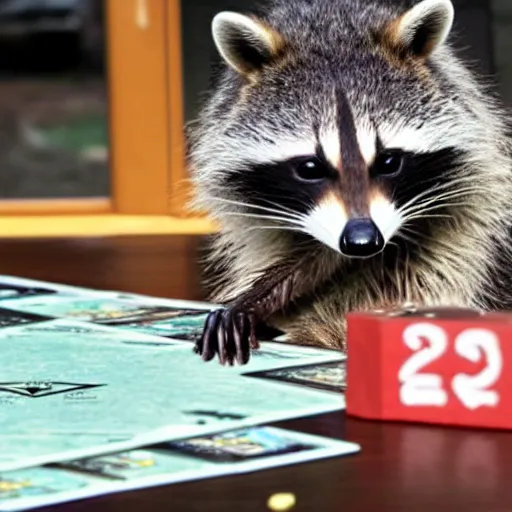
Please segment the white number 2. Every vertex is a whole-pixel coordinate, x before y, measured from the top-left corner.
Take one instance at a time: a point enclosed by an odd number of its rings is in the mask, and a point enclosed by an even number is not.
[[[497,337],[493,332],[482,329],[470,329],[461,333],[455,341],[455,349],[458,354],[475,363],[479,362],[484,355],[488,364],[478,375],[472,376],[464,374],[456,375],[451,383],[454,392],[465,406],[470,409],[476,409],[482,406],[496,407],[499,401],[498,391],[487,389],[496,383],[501,374],[503,364],[499,341]]]
[[[447,349],[448,341],[445,331],[437,326],[425,323],[412,325],[405,329],[403,336],[405,344],[415,352],[404,364],[399,373],[399,380],[402,384],[400,392],[401,402],[408,406],[418,406],[422,405],[437,406],[444,406],[448,401],[447,393],[442,387],[442,379],[439,375],[423,373],[418,373],[422,368],[439,358]],[[429,346],[422,348],[425,341],[429,342]]]
[[[444,388],[441,376],[435,374],[419,373],[420,370],[440,357],[445,353],[448,347],[448,336],[442,328],[429,323],[413,324],[404,330],[403,340],[407,347],[416,352],[401,366],[398,377],[401,383],[400,398],[403,404],[409,406],[444,406],[448,401],[448,394]],[[474,376],[463,374],[456,375],[452,382],[452,390],[465,407],[473,410],[483,406],[494,407],[499,403],[499,395],[496,391],[487,389],[497,382],[501,374],[503,364],[499,341],[497,337],[493,332],[483,329],[468,329],[457,336],[455,340],[455,350],[457,354],[472,362],[477,363],[485,356],[488,365],[479,374]],[[423,346],[425,342],[429,345]]]

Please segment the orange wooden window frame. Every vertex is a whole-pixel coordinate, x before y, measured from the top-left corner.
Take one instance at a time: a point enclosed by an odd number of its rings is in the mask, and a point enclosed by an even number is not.
[[[169,222],[187,218],[186,203],[191,190],[184,161],[182,61],[180,0],[106,0],[108,52],[109,139],[111,198],[70,198],[50,200],[0,200],[0,236],[16,236],[16,225],[24,233],[31,230],[22,224],[36,219],[39,224],[44,220],[53,223],[49,232],[59,233],[58,223],[68,222],[68,232],[71,225],[64,217],[87,217],[91,222],[110,216],[110,224],[121,225],[123,219],[145,216],[157,220],[158,228],[149,229],[146,222],[138,223],[140,228],[131,227],[131,231],[173,230]],[[199,231],[210,231],[206,224],[187,223],[199,227]],[[91,225],[86,231],[104,231]],[[179,233],[183,227],[176,227]]]

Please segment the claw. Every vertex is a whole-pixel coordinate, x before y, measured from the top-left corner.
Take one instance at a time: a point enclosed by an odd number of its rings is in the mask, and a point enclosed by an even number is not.
[[[250,349],[248,341],[249,335],[249,324],[247,316],[241,312],[235,316],[234,328],[234,339],[236,350],[236,357],[238,364],[243,365],[248,363],[250,356]]]
[[[200,355],[204,361],[209,361],[213,359],[218,350],[218,340],[216,336],[217,328],[223,310],[217,310],[209,313],[209,314],[206,320],[202,335],[196,344],[194,351]]]
[[[250,325],[250,329],[248,337],[250,346],[253,349],[259,349],[260,346],[258,340],[257,342],[256,333],[256,328],[254,315],[248,315],[249,325]]]
[[[226,364],[227,353],[226,352],[226,335],[225,316],[225,312],[223,311],[220,316],[217,326],[216,332],[217,338],[217,344],[218,348],[217,350],[220,364],[223,366]]]
[[[224,320],[226,338],[225,342],[226,358],[229,365],[232,366],[236,355],[235,333],[236,327],[234,320],[236,319],[231,309],[229,309],[224,312],[223,320]]]
[[[251,348],[258,349],[259,345],[256,336],[256,320],[253,314],[229,308],[216,310],[209,313],[206,320],[202,335],[196,343],[194,350],[205,361],[210,361],[218,354],[220,364],[233,366],[235,361],[240,365],[246,365],[250,358]]]

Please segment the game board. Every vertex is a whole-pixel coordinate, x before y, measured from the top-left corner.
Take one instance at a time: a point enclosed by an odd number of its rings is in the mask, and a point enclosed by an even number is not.
[[[215,363],[206,364],[192,352],[194,334],[202,329],[205,315],[214,305],[197,302],[167,300],[112,291],[103,292],[0,275],[0,359],[3,367],[0,376],[0,471],[14,470],[134,449],[143,446],[224,432],[282,420],[344,409],[344,356],[334,351],[292,346],[279,342],[264,342],[246,367],[223,367]]]
[[[58,465],[32,468],[0,473],[0,511],[10,512],[112,493],[154,486],[242,473],[336,456],[354,454],[361,448],[356,444],[269,427],[252,427],[178,442],[164,443],[135,450],[68,462]]]

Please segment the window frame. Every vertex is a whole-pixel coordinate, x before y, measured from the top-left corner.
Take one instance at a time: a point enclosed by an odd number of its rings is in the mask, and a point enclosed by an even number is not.
[[[132,234],[179,232],[189,229],[202,233],[212,231],[212,225],[204,216],[192,216],[187,212],[186,205],[191,189],[185,164],[183,127],[184,119],[180,0],[106,0],[107,80],[109,139],[109,165],[111,189],[111,197],[80,198],[0,200],[0,236],[63,236],[105,234],[127,233]]]

